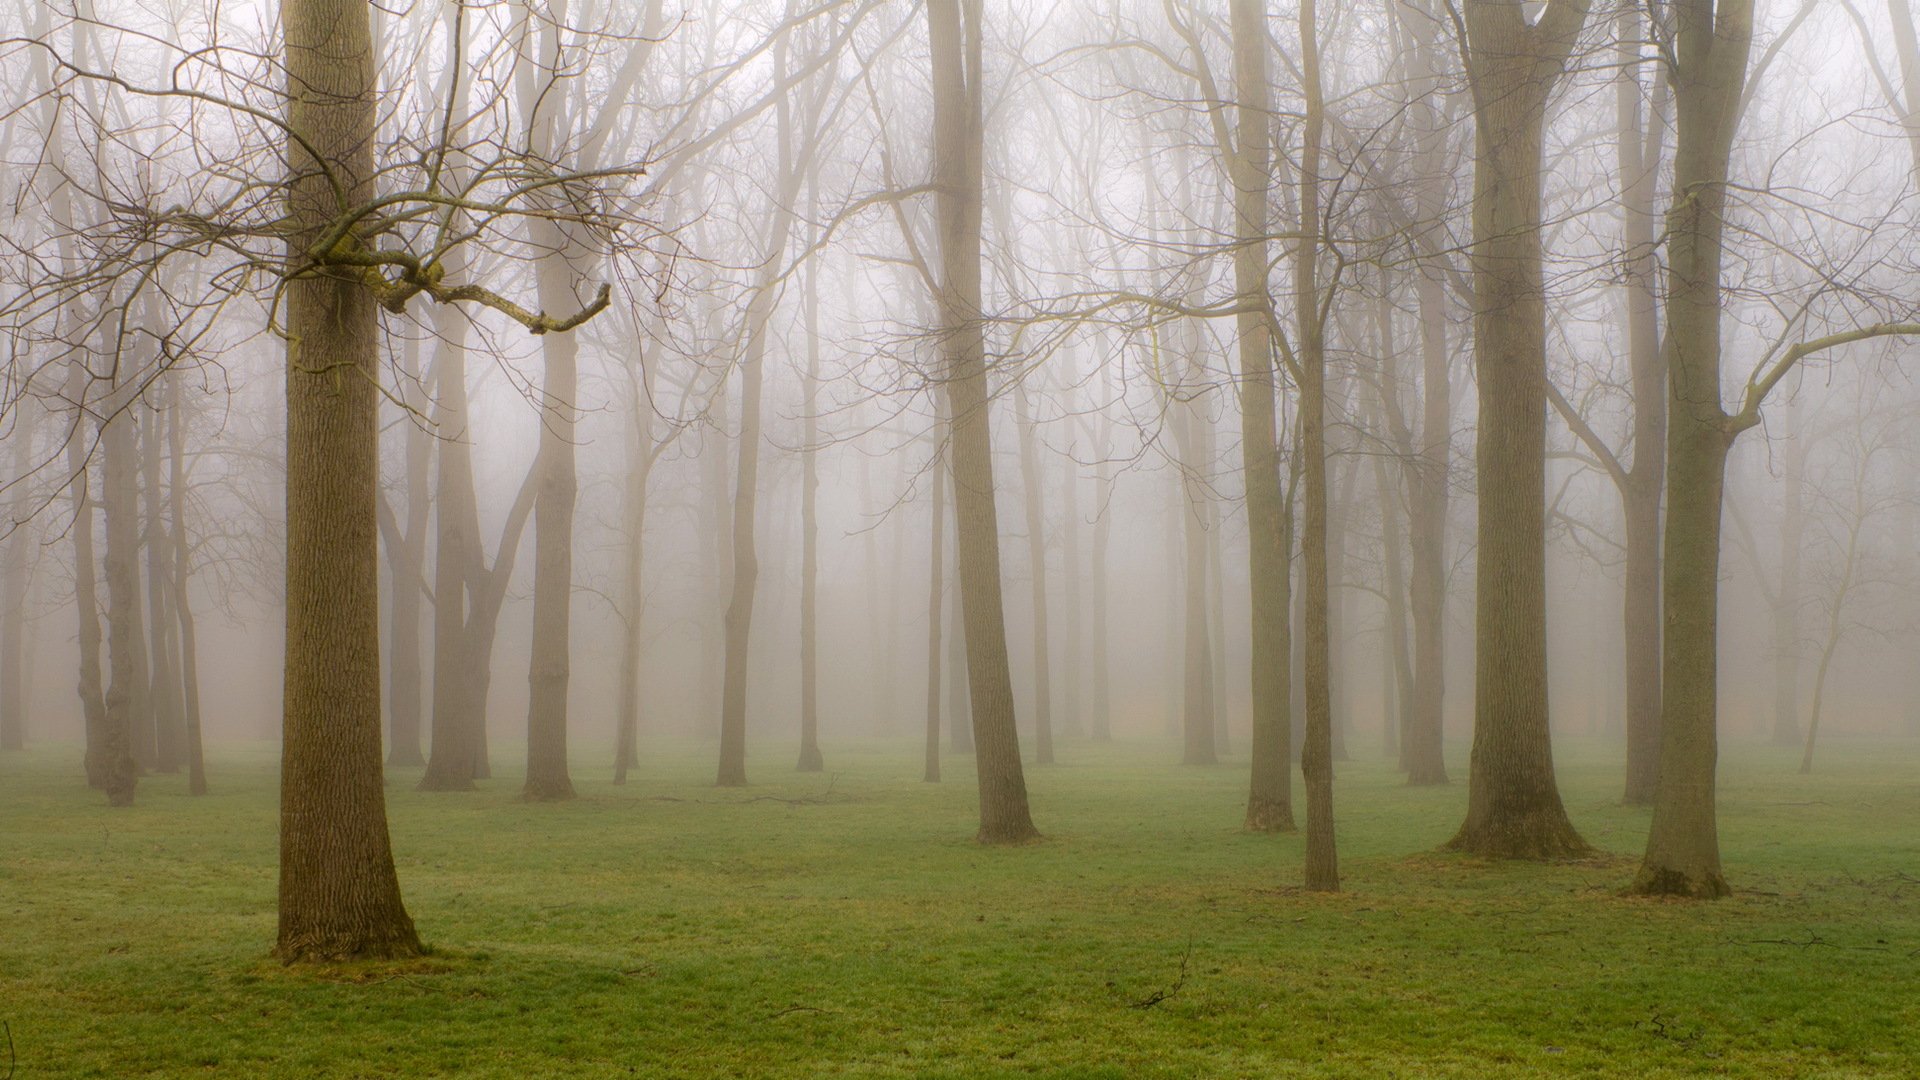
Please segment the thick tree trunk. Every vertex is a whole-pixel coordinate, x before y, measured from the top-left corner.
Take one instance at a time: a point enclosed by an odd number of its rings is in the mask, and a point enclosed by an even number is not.
[[[1237,316],[1242,469],[1248,523],[1251,608],[1252,693],[1251,774],[1245,826],[1252,831],[1293,831],[1294,822],[1291,803],[1288,644],[1290,569],[1277,440],[1267,247],[1271,114],[1265,5],[1259,0],[1232,0],[1230,7],[1237,144],[1229,152],[1228,168],[1234,191],[1234,288],[1241,311]]]
[[[1723,408],[1720,367],[1724,214],[1732,143],[1751,41],[1752,0],[1678,0],[1671,11],[1676,30],[1674,91],[1678,118],[1672,207],[1666,221],[1668,259],[1666,351],[1670,386],[1667,468],[1668,505],[1664,538],[1662,715],[1659,778],[1646,854],[1631,890],[1637,893],[1715,898],[1730,892],[1720,867],[1715,810],[1717,743],[1717,592],[1726,458],[1737,431]]]
[[[415,955],[421,946],[400,897],[386,824],[381,757],[376,501],[378,496],[377,310],[372,296],[357,280],[315,274],[286,282],[287,371],[286,596],[287,610],[280,837],[279,924],[275,954],[287,962]],[[289,214],[300,232],[290,245],[296,253],[343,210],[332,183],[355,205],[373,195],[376,104],[368,3],[363,0],[282,0],[289,85],[288,123],[303,139],[287,147],[294,178]]]
[[[574,798],[567,761],[567,740],[574,515],[578,489],[574,433],[577,426],[578,342],[572,334],[550,334],[543,336],[544,372],[542,395],[545,404],[536,469],[540,476],[534,507],[533,633],[529,669],[527,768],[522,797],[529,801],[554,801]],[[570,284],[571,276],[560,254],[548,254],[538,272],[540,300],[544,311],[560,311],[579,306]],[[529,226],[541,251],[561,252],[567,241],[558,224],[536,217]]]
[[[987,843],[1020,843],[1038,836],[1031,819],[1020,756],[1005,629],[989,416],[989,391],[983,326],[981,242],[984,176],[981,0],[931,0],[927,3],[934,103],[933,145],[942,281],[937,299],[943,332],[941,344],[951,406],[959,566],[981,816],[979,839]]]
[[[1568,820],[1555,782],[1549,726],[1546,633],[1545,499],[1546,337],[1541,214],[1544,135],[1548,98],[1586,14],[1587,0],[1556,0],[1538,24],[1529,25],[1519,5],[1477,0],[1466,5],[1477,122],[1472,261],[1475,299],[1475,359],[1480,403],[1477,454],[1479,500],[1476,593],[1476,713],[1467,818],[1448,847],[1478,855],[1541,859],[1583,854],[1589,849]]]

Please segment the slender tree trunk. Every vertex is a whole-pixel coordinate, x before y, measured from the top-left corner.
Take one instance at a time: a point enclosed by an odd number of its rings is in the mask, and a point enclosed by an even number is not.
[[[1546,632],[1545,499],[1546,333],[1541,214],[1544,136],[1549,96],[1587,14],[1588,0],[1557,0],[1531,25],[1518,4],[1475,0],[1465,4],[1477,125],[1472,259],[1475,299],[1475,359],[1480,402],[1477,455],[1479,499],[1476,594],[1476,715],[1467,818],[1448,847],[1478,855],[1541,859],[1583,854],[1589,849],[1568,820],[1555,782],[1549,726]]]
[[[157,408],[139,408],[142,431],[140,465],[144,511],[143,546],[146,558],[146,584],[151,664],[148,699],[155,718],[155,769],[161,773],[179,773],[186,754],[182,691],[177,674],[178,632],[170,602],[173,591],[169,582],[173,548],[167,533],[160,469],[165,454],[162,432],[163,417]]]
[[[485,724],[485,696],[468,682],[473,644],[469,639],[469,579],[478,573],[478,523],[471,455],[466,368],[467,321],[465,315],[451,307],[434,307],[431,316],[437,348],[434,363],[435,398],[434,427],[439,439],[435,509],[435,585],[434,589],[432,719],[428,762],[418,787],[426,791],[472,790],[481,748],[478,736]],[[448,274],[465,270],[460,248],[448,253]]]
[[[1055,760],[1053,744],[1050,639],[1045,531],[1044,473],[1038,460],[1037,439],[1028,393],[1023,383],[1015,387],[1013,394],[1019,440],[1021,469],[1032,589],[1036,759],[1038,764],[1053,764]]]
[[[101,657],[102,637],[98,596],[94,501],[91,494],[91,466],[84,409],[76,408],[67,434],[66,453],[74,511],[73,522],[75,605],[78,616],[79,667],[77,689],[82,705],[86,736],[85,773],[90,787],[104,791],[118,766],[108,745],[108,725]],[[76,403],[84,400],[88,378],[83,361],[75,359],[67,383],[67,399]]]
[[[926,711],[926,734],[923,779],[926,783],[941,781],[940,763],[941,630],[946,564],[944,545],[946,527],[945,516],[947,468],[943,449],[947,439],[943,408],[935,435],[935,458],[930,469],[932,473],[930,545],[929,600]]]
[[[31,504],[22,483],[12,502],[4,539],[4,554],[0,556],[0,750],[24,750],[27,739],[27,711],[25,647],[26,639],[26,612],[29,606],[29,570],[31,547],[36,541],[30,526]],[[22,394],[9,437],[13,444],[13,477],[25,478],[34,467],[34,444],[40,418],[39,407]]]
[[[1317,274],[1320,245],[1320,171],[1324,122],[1316,0],[1300,0],[1298,22],[1305,107],[1300,165],[1299,234],[1293,268],[1300,369],[1300,455],[1303,460],[1304,489],[1303,586],[1306,598],[1305,640],[1306,723],[1301,765],[1307,800],[1304,884],[1311,891],[1339,891],[1333,811],[1333,718],[1331,708],[1332,658],[1330,592],[1336,580],[1329,566],[1330,538],[1326,409],[1325,303]]]
[[[1800,422],[1798,399],[1788,405],[1787,444],[1784,451],[1783,506],[1780,527],[1781,560],[1776,602],[1772,615],[1772,641],[1774,688],[1773,744],[1781,747],[1798,746],[1803,738],[1800,717],[1800,676],[1801,670],[1800,609],[1802,605],[1801,559],[1806,523],[1804,482],[1807,453],[1806,434]]]
[[[1062,718],[1058,726],[1061,734],[1071,738],[1081,738],[1086,734],[1082,705],[1083,661],[1081,649],[1084,636],[1082,621],[1082,589],[1083,567],[1081,555],[1079,487],[1080,469],[1072,454],[1063,455],[1065,481],[1061,490],[1063,502],[1061,535],[1063,587],[1063,638],[1062,661],[1059,667],[1062,686]]]
[[[1249,572],[1251,597],[1252,769],[1245,827],[1254,831],[1292,831],[1288,660],[1289,550],[1285,543],[1277,435],[1267,251],[1271,105],[1265,4],[1258,0],[1230,0],[1237,139],[1227,162],[1234,192],[1234,289],[1242,310],[1237,317],[1242,466],[1249,534]]]
[[[403,416],[405,516],[398,539],[398,550],[389,550],[388,562],[393,592],[390,602],[388,766],[412,767],[426,764],[421,747],[423,669],[421,662],[420,627],[428,524],[431,511],[429,490],[433,438],[416,416]],[[424,414],[427,406],[420,391],[420,347],[418,337],[410,337],[400,351],[399,399]]]
[[[1168,402],[1168,420],[1174,436],[1180,479],[1174,506],[1182,529],[1179,535],[1183,607],[1182,696],[1180,714],[1183,739],[1183,765],[1208,765],[1217,764],[1215,703],[1206,595],[1206,523],[1207,491],[1200,473],[1205,466],[1198,453],[1195,428],[1205,423],[1187,385],[1177,383]],[[1198,348],[1197,332],[1185,343],[1191,348]],[[1187,367],[1198,367],[1197,360],[1189,356]]]
[[[192,566],[192,548],[188,527],[185,451],[188,421],[182,373],[175,371],[167,373],[169,429],[169,485],[173,570],[171,581],[173,590],[172,605],[178,624],[186,749],[190,795],[207,794],[199,689],[196,625],[192,611],[189,585]]]
[[[1226,659],[1228,648],[1225,613],[1222,546],[1220,538],[1222,519],[1217,503],[1210,499],[1207,509],[1207,559],[1210,654],[1212,666],[1212,693],[1214,705],[1216,750],[1223,757],[1231,754],[1231,699],[1228,688]],[[1205,459],[1211,461],[1213,457],[1211,436],[1207,434],[1203,441]]]
[[[1678,118],[1672,204],[1666,224],[1668,258],[1666,351],[1670,386],[1667,468],[1668,505],[1664,539],[1662,717],[1660,771],[1646,853],[1632,892],[1714,898],[1730,892],[1720,867],[1715,806],[1717,743],[1717,596],[1726,457],[1736,434],[1721,400],[1721,328],[1724,211],[1732,145],[1751,41],[1753,13],[1751,0],[1678,0],[1671,6],[1675,29],[1674,91]]]
[[[629,769],[638,765],[637,742],[645,636],[645,537],[649,481],[654,454],[651,430],[652,395],[644,388],[648,363],[643,357],[637,387],[629,404],[631,424],[628,435],[629,440],[624,516],[627,541],[624,552],[622,609],[625,616],[620,672],[620,686],[613,784],[624,785]]]
[[[105,572],[109,606],[108,632],[109,680],[105,694],[106,720],[102,742],[104,788],[111,806],[131,806],[140,765],[135,743],[143,729],[135,721],[135,713],[144,706],[137,688],[145,681],[135,644],[141,635],[137,595],[139,586],[137,500],[134,417],[122,389],[115,387],[102,437],[102,466],[106,528]],[[151,739],[150,726],[143,731]]]
[[[927,0],[934,105],[933,146],[942,283],[937,297],[943,331],[941,344],[952,413],[958,552],[981,819],[978,839],[987,843],[1020,843],[1038,836],[1031,819],[1020,756],[1005,629],[989,416],[989,393],[982,306],[982,218],[984,181],[981,0]]]
[[[817,277],[820,269],[816,263],[806,269],[803,313],[807,352],[804,389],[801,503],[802,555],[800,611],[801,727],[797,772],[819,772],[824,766],[818,736],[818,588],[819,562],[817,513],[819,425],[818,395],[820,372]],[[938,590],[940,571],[939,503],[943,496],[938,485],[942,467],[936,465],[934,559],[935,603],[933,621],[936,655],[938,634]],[[817,221],[817,176],[810,184],[810,217]],[[929,748],[929,779],[938,779],[937,746]],[[937,730],[937,703],[929,699],[930,724]],[[937,658],[930,675],[937,696]]]
[[[401,900],[387,832],[381,760],[376,501],[378,496],[377,308],[364,286],[344,276],[313,275],[286,282],[287,371],[286,594],[287,611],[280,831],[279,924],[275,953],[285,962],[414,955],[421,949]],[[300,252],[341,210],[333,184],[355,205],[373,196],[376,101],[368,2],[361,0],[283,0],[281,11],[289,85],[288,123],[304,141],[290,141],[288,156],[294,177],[289,216],[300,231],[290,246]]]

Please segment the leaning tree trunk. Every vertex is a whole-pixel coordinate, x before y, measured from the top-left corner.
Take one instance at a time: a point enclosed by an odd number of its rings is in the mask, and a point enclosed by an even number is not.
[[[1632,887],[1635,893],[1716,898],[1730,893],[1720,867],[1715,810],[1717,743],[1717,595],[1726,458],[1737,432],[1723,406],[1720,369],[1724,215],[1732,145],[1751,41],[1753,11],[1749,0],[1676,0],[1672,14],[1676,28],[1674,89],[1678,123],[1671,208],[1666,221],[1668,259],[1666,348],[1670,386],[1667,467],[1668,505],[1664,538],[1662,723],[1659,779],[1645,857]]]
[[[285,282],[287,340],[286,625],[277,956],[287,962],[415,955],[421,944],[402,904],[387,831],[381,757],[376,501],[378,494],[378,317],[373,296],[349,276],[314,273]],[[375,85],[368,3],[363,0],[283,0],[281,11],[289,85],[288,124],[302,138],[289,140],[291,252],[304,251],[344,208],[332,185],[353,205],[374,195]]]
[[[1474,332],[1480,406],[1477,454],[1479,501],[1476,594],[1476,716],[1467,818],[1448,847],[1483,856],[1542,859],[1583,854],[1589,848],[1569,822],[1555,782],[1548,704],[1545,533],[1546,329],[1541,214],[1544,138],[1548,100],[1586,15],[1589,0],[1555,0],[1537,23],[1529,25],[1520,5],[1476,0],[1465,5],[1477,122],[1472,261],[1475,301]]]
[[[1271,106],[1268,76],[1266,10],[1261,0],[1232,0],[1230,10],[1236,107],[1236,143],[1227,155],[1234,195],[1234,288],[1240,310],[1237,316],[1242,477],[1248,521],[1251,606],[1252,766],[1244,826],[1253,831],[1292,831],[1289,644],[1288,640],[1290,558],[1285,541],[1277,435],[1267,252]]]
[[[932,134],[941,270],[938,294],[944,374],[950,394],[959,569],[980,809],[979,840],[988,843],[1020,843],[1038,836],[1031,819],[1019,748],[1002,595],[982,302],[982,221],[984,178],[981,0],[931,0],[927,3],[934,110]]]

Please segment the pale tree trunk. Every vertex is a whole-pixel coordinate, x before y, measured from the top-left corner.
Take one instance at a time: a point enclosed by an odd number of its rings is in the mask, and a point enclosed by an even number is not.
[[[1445,607],[1447,587],[1446,531],[1451,467],[1452,424],[1448,315],[1444,283],[1445,266],[1438,263],[1448,242],[1431,236],[1443,229],[1448,187],[1445,150],[1449,125],[1434,104],[1442,83],[1430,61],[1439,47],[1431,28],[1438,23],[1419,14],[1399,22],[1409,32],[1408,55],[1415,96],[1411,111],[1419,126],[1416,160],[1419,177],[1414,196],[1421,229],[1432,231],[1422,248],[1429,252],[1428,263],[1415,268],[1414,286],[1419,325],[1421,365],[1421,412],[1418,455],[1409,468],[1409,610],[1413,631],[1413,685],[1409,728],[1402,746],[1409,785],[1437,785],[1449,782],[1443,753],[1445,680]]]
[[[1391,466],[1384,455],[1374,455],[1374,485],[1380,503],[1384,604],[1382,682],[1382,755],[1405,766],[1401,742],[1411,727],[1412,670],[1406,636],[1406,577],[1402,551],[1403,512],[1401,502],[1402,485],[1390,474]],[[1397,377],[1391,371],[1397,363],[1391,339],[1390,303],[1382,299],[1381,393],[1397,392]]]
[[[930,543],[929,601],[925,744],[923,778],[926,783],[941,781],[940,759],[941,633],[946,564],[945,549],[946,455],[943,449],[947,441],[945,409],[941,408],[934,435],[935,455],[929,470],[932,474]]]
[[[1715,810],[1717,742],[1717,596],[1726,457],[1737,432],[1723,406],[1720,369],[1724,210],[1732,144],[1751,42],[1752,0],[1675,0],[1671,14],[1675,31],[1673,88],[1678,118],[1672,204],[1666,223],[1668,260],[1666,352],[1670,386],[1667,450],[1667,512],[1664,538],[1662,715],[1659,777],[1646,853],[1632,892],[1714,898],[1730,892],[1720,867]]]
[[[78,616],[79,667],[77,689],[82,705],[86,734],[85,773],[90,787],[104,790],[120,767],[107,742],[108,726],[101,655],[102,641],[98,594],[94,502],[91,493],[91,468],[85,411],[76,406],[67,436],[66,453],[74,511],[73,522],[75,608]],[[67,383],[67,401],[82,402],[88,379],[83,360],[74,360]]]
[[[1045,530],[1044,472],[1038,460],[1037,438],[1028,393],[1023,382],[1015,386],[1013,393],[1017,427],[1031,578],[1034,676],[1036,760],[1038,764],[1053,764],[1055,760],[1053,743],[1050,638]]]
[[[768,327],[779,297],[778,287],[795,215],[795,206],[816,142],[821,99],[816,91],[806,111],[807,132],[796,139],[789,95],[783,92],[777,102],[779,168],[773,215],[761,248],[761,271],[745,315],[745,339],[739,363],[742,390],[741,415],[732,506],[732,587],[725,617],[725,650],[722,689],[719,760],[716,782],[720,787],[746,785],[746,730],[750,637],[759,566],[755,535],[761,432],[761,406]],[[774,46],[774,69],[784,77],[787,71],[788,42],[783,36]]]
[[[1783,509],[1779,528],[1781,560],[1771,626],[1774,681],[1772,740],[1776,746],[1798,746],[1803,739],[1800,718],[1801,643],[1800,639],[1801,559],[1806,523],[1804,481],[1808,439],[1799,418],[1801,409],[1798,397],[1788,404],[1783,474]]]
[[[1196,428],[1206,424],[1187,379],[1176,379],[1167,396],[1167,419],[1175,446],[1179,479],[1174,508],[1181,527],[1178,537],[1183,603],[1182,693],[1180,714],[1183,739],[1183,765],[1212,765],[1218,762],[1212,656],[1206,597],[1208,536],[1206,531],[1207,491],[1201,472],[1206,466],[1199,454]],[[1189,354],[1181,367],[1191,370],[1198,367],[1199,334],[1189,326],[1181,341]]]
[[[1475,356],[1480,403],[1477,454],[1479,501],[1476,585],[1476,712],[1467,818],[1448,847],[1486,856],[1543,859],[1581,854],[1589,850],[1568,819],[1555,782],[1549,727],[1546,633],[1545,499],[1546,343],[1541,214],[1544,138],[1548,101],[1586,17],[1591,0],[1554,0],[1531,25],[1518,3],[1470,0],[1464,11],[1472,46],[1467,60],[1475,98],[1476,144],[1472,250]]]
[[[388,562],[393,592],[390,602],[388,765],[396,768],[425,765],[421,744],[423,671],[421,661],[420,628],[430,504],[432,437],[423,424],[427,405],[420,391],[420,344],[417,336],[409,338],[401,350],[398,397],[421,416],[403,415],[405,516],[396,536],[388,534]]]
[[[1083,566],[1081,555],[1079,487],[1080,471],[1073,454],[1063,455],[1065,482],[1062,487],[1062,528],[1061,535],[1063,586],[1063,638],[1062,661],[1059,667],[1062,685],[1062,717],[1058,726],[1061,734],[1072,739],[1086,735],[1082,706],[1083,660],[1081,650],[1084,634],[1082,619],[1082,588]]]
[[[381,756],[376,504],[378,495],[377,308],[365,286],[344,276],[314,275],[286,281],[284,306],[287,332],[286,641],[281,789],[278,957],[287,962],[415,955],[421,946],[400,897],[386,824]],[[373,196],[376,105],[369,4],[362,0],[282,0],[281,13],[289,84],[287,123],[303,140],[290,140],[292,251],[303,250],[344,209],[329,179],[352,206]]]
[[[527,759],[522,798],[529,801],[559,801],[574,798],[567,757],[574,521],[578,492],[575,434],[578,423],[578,340],[571,334],[543,335],[542,421],[535,467],[539,477],[534,508],[533,622],[528,674]],[[567,23],[568,3],[556,0],[542,8],[537,39],[526,43],[538,52],[535,66],[522,71],[521,107],[528,120],[529,150],[539,160],[553,160],[561,140],[571,137],[570,93],[562,83],[561,27]],[[534,214],[527,219],[528,242],[541,254],[534,276],[542,311],[559,311],[579,307],[576,291],[579,250],[566,226],[554,217]],[[556,188],[545,195],[555,211],[564,209],[565,191]],[[529,3],[524,18],[536,21]]]
[[[160,469],[165,454],[161,426],[164,419],[158,409],[143,407],[138,410],[142,425],[140,469],[142,480],[147,603],[151,663],[148,700],[153,713],[156,738],[155,761],[157,773],[178,773],[185,757],[185,737],[181,687],[177,675],[178,631],[170,602],[173,592],[169,583],[173,551],[167,532]]]
[[[1207,563],[1210,652],[1212,672],[1216,752],[1224,757],[1231,754],[1231,712],[1226,659],[1228,649],[1221,544],[1222,517],[1218,504],[1210,500],[1207,513]],[[1202,430],[1205,460],[1213,460],[1211,433]]]
[[[1242,472],[1249,531],[1249,570],[1251,601],[1252,764],[1245,827],[1254,831],[1290,831],[1295,827],[1291,805],[1288,641],[1289,595],[1289,552],[1281,494],[1268,283],[1268,192],[1271,185],[1269,126],[1272,120],[1265,4],[1258,0],[1230,0],[1236,142],[1228,151],[1228,169],[1234,192],[1234,286],[1240,311],[1237,317]]]
[[[800,610],[800,746],[796,770],[802,772],[820,772],[824,766],[818,738],[818,593],[819,559],[817,505],[818,488],[820,351],[819,347],[818,296],[818,263],[808,266],[804,280],[803,313],[806,354],[803,396],[803,434],[801,500],[802,554]],[[935,742],[928,750],[928,779],[938,779],[937,736],[938,636],[940,560],[939,505],[943,498],[938,479],[943,467],[936,465],[934,559],[933,659],[930,677],[929,722]],[[809,219],[817,220],[817,172],[809,180]]]
[[[1658,777],[1660,693],[1660,510],[1665,468],[1667,370],[1660,345],[1655,190],[1663,151],[1665,124],[1657,100],[1652,116],[1643,118],[1640,82],[1636,74],[1644,25],[1639,14],[1623,9],[1619,17],[1620,36],[1632,58],[1617,82],[1618,159],[1623,185],[1628,344],[1633,398],[1633,467],[1615,478],[1621,490],[1626,541],[1623,626],[1627,745],[1627,764],[1624,801],[1631,805],[1651,804]],[[1656,83],[1656,95],[1664,94],[1665,78]]]
[[[419,787],[428,791],[470,790],[478,771],[486,709],[485,695],[469,684],[469,578],[476,574],[480,558],[477,511],[472,468],[466,375],[467,320],[463,313],[451,307],[435,307],[431,314],[436,347],[434,428],[439,439],[436,467],[432,714],[429,756]],[[465,261],[456,247],[445,258],[449,275],[463,270]]]
[[[1326,417],[1325,311],[1329,308],[1318,280],[1321,151],[1324,126],[1316,0],[1301,0],[1298,17],[1301,78],[1306,105],[1300,161],[1299,242],[1294,253],[1293,282],[1296,305],[1300,399],[1299,455],[1302,460],[1304,516],[1302,573],[1307,612],[1302,630],[1306,643],[1304,674],[1307,707],[1301,766],[1307,796],[1304,883],[1312,891],[1339,891],[1333,812],[1333,719],[1331,711],[1332,664],[1330,590],[1335,581],[1329,566],[1329,506]]]
[[[8,437],[13,443],[12,475],[18,485],[5,523],[4,554],[0,556],[0,750],[24,750],[27,741],[26,646],[26,612],[29,606],[31,546],[37,542],[30,525],[32,505],[24,481],[34,466],[34,444],[41,413],[39,406],[23,392],[16,409],[13,428]]]
[[[106,406],[106,417],[101,443],[106,549],[104,566],[108,593],[108,623],[109,679],[105,694],[106,724],[103,744],[107,771],[105,788],[110,806],[132,805],[138,771],[153,759],[153,726],[140,720],[146,705],[146,671],[141,649],[142,631],[139,598],[139,533],[133,404],[122,386],[115,386]]]
[[[638,765],[637,745],[645,635],[645,536],[650,475],[654,456],[651,430],[652,396],[648,389],[649,358],[641,356],[629,405],[628,460],[623,511],[626,539],[623,564],[622,605],[624,624],[620,668],[613,784],[624,785],[629,770]]]
[[[1089,672],[1092,714],[1089,727],[1091,737],[1098,741],[1109,741],[1111,737],[1111,691],[1109,679],[1108,585],[1107,572],[1112,516],[1111,505],[1113,486],[1109,421],[1103,408],[1099,422],[1101,428],[1100,461],[1096,474],[1097,512],[1093,525],[1089,571],[1093,593],[1090,604],[1092,624]]]
[[[958,599],[957,521],[954,521],[954,554],[948,559],[946,577],[956,588],[955,599],[949,604],[946,629],[947,653],[946,657],[947,709],[950,730],[949,752],[972,754],[975,750],[968,684],[969,672],[966,648],[963,604]],[[952,490],[951,439],[949,435],[947,446],[947,477]],[[956,519],[957,510],[950,495],[948,509]]]
[[[941,269],[938,302],[942,332],[940,342],[951,409],[959,568],[980,805],[979,840],[989,843],[1020,843],[1038,836],[1030,815],[1019,747],[1005,628],[989,417],[990,402],[982,307],[982,220],[984,183],[981,0],[927,0],[934,111],[932,133]]]
[[[193,562],[187,510],[187,472],[185,464],[188,416],[182,373],[172,370],[166,377],[169,400],[169,486],[172,550],[172,605],[178,623],[185,743],[190,795],[207,794],[199,689],[196,624],[192,612],[189,585]]]
[[[1856,460],[1853,500],[1847,524],[1848,533],[1835,593],[1830,597],[1825,639],[1816,667],[1803,752],[1799,771],[1803,776],[1812,773],[1815,743],[1822,712],[1823,697],[1829,670],[1844,632],[1843,610],[1854,584],[1859,560],[1860,544],[1870,514],[1866,491],[1868,454],[1861,454]]]

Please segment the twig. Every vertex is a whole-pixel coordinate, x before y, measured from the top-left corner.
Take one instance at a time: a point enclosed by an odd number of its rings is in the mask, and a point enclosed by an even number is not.
[[[831,1013],[831,1010],[807,1005],[795,1004],[769,1014],[766,1019],[773,1019],[797,1012]]]
[[[0,1031],[4,1031],[8,1052],[8,1067],[4,1080],[10,1080],[14,1077],[17,1066],[17,1060],[13,1038],[11,1034],[10,1024],[4,1021],[0,1021]]]
[[[1155,991],[1146,998],[1129,1004],[1129,1008],[1143,1010],[1153,1008],[1178,993],[1187,980],[1192,950],[1192,939],[1189,937],[1176,980],[1170,986]]]

